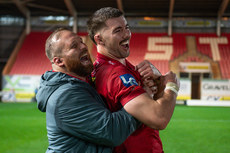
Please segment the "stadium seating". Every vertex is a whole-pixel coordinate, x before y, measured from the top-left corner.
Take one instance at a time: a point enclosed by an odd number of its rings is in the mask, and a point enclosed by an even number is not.
[[[222,79],[230,79],[230,70],[229,66],[230,64],[229,60],[230,54],[230,34],[223,34],[222,37],[217,37],[216,34],[211,34],[201,33],[197,34],[189,33],[175,33],[170,37],[165,33],[133,33],[132,38],[130,42],[130,55],[128,59],[131,63],[135,65],[145,59],[151,61],[164,75],[169,69],[169,61],[172,61],[177,58],[188,52],[187,48],[186,39],[189,36],[195,37],[196,43],[196,50],[203,55],[219,63],[219,68],[221,72]],[[39,75],[46,71],[52,69],[50,63],[46,57],[44,49],[45,41],[50,34],[50,32],[31,32],[26,38],[17,56],[15,63],[10,71],[10,75],[18,74],[22,74]],[[191,55],[181,62],[204,62],[201,56]],[[96,56],[96,46],[91,44],[92,47],[89,48],[94,60]],[[79,33],[79,35],[84,36],[88,35],[85,33]]]
[[[45,72],[46,70],[50,70],[51,68],[51,66],[49,60],[46,58],[45,53],[45,42],[48,37],[50,34],[49,32],[43,33],[45,32],[31,32],[26,38],[18,54],[15,62],[10,72],[10,75],[21,74],[28,74],[32,75],[41,74]]]

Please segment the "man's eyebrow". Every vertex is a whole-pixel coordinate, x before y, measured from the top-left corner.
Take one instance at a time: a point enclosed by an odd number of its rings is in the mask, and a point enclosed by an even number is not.
[[[70,45],[70,48],[72,48],[76,45],[78,45],[77,41],[75,40],[73,40]]]
[[[113,32],[117,30],[122,28],[123,27],[119,26],[115,28],[114,27]]]
[[[117,30],[122,28],[123,27],[119,26],[115,28],[114,27],[113,32]],[[125,27],[129,27],[129,26],[128,22],[125,26]]]

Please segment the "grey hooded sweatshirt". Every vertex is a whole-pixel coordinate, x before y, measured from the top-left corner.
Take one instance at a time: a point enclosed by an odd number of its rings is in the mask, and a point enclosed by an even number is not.
[[[39,110],[46,113],[46,123],[49,145],[46,153],[111,153],[114,146],[119,145],[141,124],[124,110],[112,113],[107,108],[103,101],[94,88],[87,83],[81,80],[60,72],[47,71],[46,73],[42,75],[39,89],[36,97]]]

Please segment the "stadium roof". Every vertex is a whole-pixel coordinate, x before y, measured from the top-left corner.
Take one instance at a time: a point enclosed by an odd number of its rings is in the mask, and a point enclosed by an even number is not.
[[[127,17],[145,17],[168,18],[170,19],[176,17],[191,18],[189,17],[200,18],[213,18],[230,17],[230,7],[229,0],[0,0],[0,16],[10,15],[13,16],[19,16],[24,17],[28,15],[33,16],[47,16],[51,15],[58,16],[72,16],[76,15],[79,17],[87,17],[92,14],[95,10],[100,9],[98,8],[109,6],[118,8],[124,12]]]

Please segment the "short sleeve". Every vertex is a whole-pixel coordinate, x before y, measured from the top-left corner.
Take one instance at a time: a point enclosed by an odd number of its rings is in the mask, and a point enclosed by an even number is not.
[[[135,79],[134,75],[133,75],[128,71],[125,69],[120,69],[119,71],[115,71],[111,72],[107,85],[108,93],[110,94],[111,98],[113,98],[115,102],[120,102],[123,106],[128,102],[141,94],[145,93],[145,90],[142,88],[141,83],[139,80]]]

